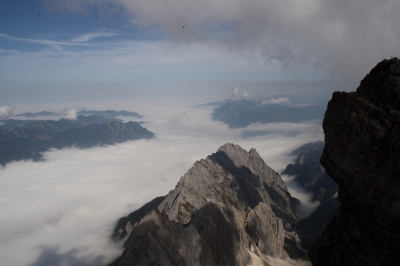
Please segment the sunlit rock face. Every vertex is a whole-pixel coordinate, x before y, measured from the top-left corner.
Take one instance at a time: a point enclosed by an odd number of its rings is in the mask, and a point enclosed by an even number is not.
[[[339,185],[339,199],[341,205],[321,235],[314,244],[309,252],[313,265],[398,265],[400,258],[400,118],[400,60],[394,58],[380,62],[362,81],[356,92],[349,93],[336,91],[328,105],[323,124],[326,144],[321,161],[327,172]]]
[[[181,178],[176,187],[159,206],[160,211],[165,211],[171,220],[183,223],[188,223],[193,212],[199,209],[209,202],[218,202],[228,206],[233,206],[240,210],[246,210],[248,207],[253,208],[261,202],[267,203],[276,215],[282,219],[288,228],[292,228],[298,217],[294,214],[295,208],[296,200],[291,197],[286,186],[278,173],[277,173],[265,163],[255,149],[252,149],[248,152],[237,145],[231,144],[225,144],[215,153],[202,160],[196,162],[192,168]]]
[[[180,180],[176,186],[159,205],[135,224],[125,244],[125,250],[120,258],[111,265],[248,265],[253,263],[252,255],[263,255],[281,259],[289,259],[288,255],[284,248],[284,241],[287,230],[292,231],[299,218],[294,212],[297,200],[291,197],[281,177],[263,161],[254,148],[248,152],[237,145],[231,144],[225,144],[215,153],[202,160],[196,162]]]

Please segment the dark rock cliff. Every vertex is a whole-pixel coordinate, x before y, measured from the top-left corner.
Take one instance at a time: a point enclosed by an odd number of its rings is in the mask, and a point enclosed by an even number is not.
[[[322,234],[308,252],[314,266],[323,265],[399,265],[400,259],[400,119],[400,60],[394,58],[380,62],[362,81],[356,92],[349,93],[336,91],[328,105],[323,124],[326,144],[321,161],[327,172],[339,185],[339,200],[341,204],[336,213],[325,228]]]

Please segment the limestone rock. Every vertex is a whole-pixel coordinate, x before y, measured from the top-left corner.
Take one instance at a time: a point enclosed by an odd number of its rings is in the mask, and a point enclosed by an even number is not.
[[[255,244],[260,252],[264,254],[269,254],[270,256],[279,258],[286,257],[286,253],[283,248],[284,244],[285,231],[283,229],[282,219],[277,219],[268,204],[264,203],[261,203],[253,209],[249,208],[245,223],[246,232],[247,232],[250,238]]]
[[[285,233],[281,219],[277,218],[267,204],[261,203],[253,209],[249,208],[246,212],[240,212],[234,207],[227,207],[217,203],[208,203],[200,209],[194,212],[191,221],[185,225],[169,219],[165,212],[160,213],[157,208],[143,218],[135,228],[125,245],[125,250],[121,257],[111,265],[212,265],[234,265],[238,266],[251,264],[252,260],[248,250],[256,250],[271,257],[284,259],[289,258],[283,247]]]
[[[247,265],[252,264],[252,258],[249,252],[263,256],[280,259],[289,260],[288,256],[284,248],[285,228],[289,229],[299,220],[294,211],[297,200],[291,197],[279,174],[266,165],[254,148],[248,152],[234,144],[224,144],[217,152],[198,162],[181,178],[175,189],[170,192],[159,206],[141,219],[134,227],[125,245],[125,252],[111,266],[138,265]],[[123,229],[127,225],[123,224],[118,225]]]
[[[225,144],[215,153],[202,160],[198,161],[194,165],[180,180],[175,189],[171,191],[166,198],[159,206],[159,211],[165,211],[171,220],[183,223],[188,223],[194,211],[198,210],[210,201],[219,202],[227,206],[233,206],[240,210],[244,210],[249,207],[254,208],[260,202],[265,202],[269,204],[275,215],[283,220],[285,225],[290,229],[297,222],[298,218],[295,212],[295,208],[297,200],[291,197],[280,175],[268,166],[259,155],[255,149],[251,149],[249,153],[237,145],[231,144]]]
[[[398,265],[400,257],[400,176],[400,60],[394,58],[380,62],[362,81],[356,92],[349,93],[343,92],[335,92],[329,104],[323,123],[326,144],[321,161],[327,172],[339,185],[339,200],[341,204],[336,213],[309,252],[313,265]]]
[[[195,227],[191,226],[185,227],[181,224],[174,221],[169,220],[165,213],[161,214],[158,210],[153,210],[150,214],[146,215],[134,229],[125,245],[125,250],[121,257],[113,265],[166,265],[200,265],[199,260],[201,249],[201,240]]]

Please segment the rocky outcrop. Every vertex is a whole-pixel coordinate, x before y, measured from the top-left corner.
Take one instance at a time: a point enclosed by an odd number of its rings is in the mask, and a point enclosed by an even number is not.
[[[255,149],[248,152],[234,144],[224,144],[217,152],[198,162],[181,178],[175,189],[170,192],[159,206],[141,219],[139,223],[133,226],[131,234],[125,244],[125,252],[111,265],[248,265],[252,263],[252,256],[264,255],[269,257],[290,260],[284,248],[284,240],[287,235],[286,230],[292,231],[298,218],[294,211],[297,200],[291,197],[279,174],[266,165]]]
[[[137,225],[142,218],[153,210],[157,208],[160,203],[165,199],[165,195],[161,197],[157,197],[152,200],[144,205],[140,208],[134,211],[128,215],[119,219],[115,227],[114,231],[112,235],[112,239],[118,242],[119,241],[125,242],[128,238],[131,233],[133,228]]]
[[[156,209],[142,219],[140,223],[134,229],[125,246],[125,252],[113,265],[246,265],[250,264],[252,260],[248,250],[259,252],[280,258],[286,258],[286,254],[283,248],[284,232],[281,220],[276,218],[268,205],[262,203],[253,210],[249,209],[245,216],[233,207],[226,207],[217,203],[210,203],[194,213],[190,222],[186,225],[170,220],[166,214]]]
[[[400,60],[395,58],[380,62],[362,81],[356,92],[349,93],[343,92],[335,92],[329,104],[323,123],[326,144],[321,161],[327,172],[339,184],[339,200],[341,204],[336,213],[325,228],[322,234],[316,241],[309,252],[313,265],[398,265],[400,258],[400,147]]]
[[[291,229],[298,219],[295,213],[297,200],[291,197],[285,184],[278,173],[268,166],[265,163],[255,149],[251,149],[249,153],[237,145],[231,144],[225,144],[215,153],[202,160],[198,161],[194,165],[180,180],[175,189],[171,191],[163,202],[158,207],[160,211],[165,211],[169,218],[178,222],[185,223],[189,222],[194,211],[198,210],[209,202],[219,202],[227,206],[233,206],[240,210],[246,210],[248,207],[253,208],[261,202],[265,202],[269,204],[276,215],[284,221],[286,227]]]

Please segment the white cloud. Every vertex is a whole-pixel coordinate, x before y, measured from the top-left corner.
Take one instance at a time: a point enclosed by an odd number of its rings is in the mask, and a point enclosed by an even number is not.
[[[241,93],[239,88],[234,88],[234,89],[231,95],[229,96],[232,97],[239,97],[248,98],[252,96],[251,94],[246,91],[242,91]]]
[[[234,90],[232,96],[237,97],[241,96],[239,94],[239,89],[238,88],[234,88]]]
[[[289,98],[285,97],[278,97],[280,98],[275,98],[264,100],[262,102],[263,105],[272,104],[290,104],[290,102]]]
[[[83,34],[84,35],[79,35],[71,39],[72,42],[86,42],[91,40],[95,38],[104,37],[108,37],[115,36],[117,33],[113,31],[109,31],[104,29],[99,31]]]
[[[292,176],[282,175],[282,178],[287,186],[292,196],[296,198],[300,201],[300,205],[297,208],[297,213],[298,211],[300,217],[303,219],[307,217],[312,214],[312,213],[320,204],[320,202],[316,201],[312,201],[312,199],[314,195],[312,193],[308,192],[297,184],[298,183],[294,181],[295,176]]]
[[[16,41],[30,43],[45,45],[46,45],[53,48],[54,50],[59,51],[63,51],[63,46],[82,46],[99,47],[98,45],[88,44],[76,41],[74,42],[62,40],[41,39],[36,39],[22,38],[11,36],[6,34],[0,33],[0,37]]]
[[[145,116],[143,125],[156,134],[156,139],[129,142],[107,147],[100,147],[82,150],[76,149],[54,150],[44,154],[46,162],[13,162],[0,169],[0,223],[2,227],[0,234],[0,255],[3,264],[23,266],[49,259],[52,255],[54,260],[66,259],[65,265],[81,264],[92,265],[94,260],[99,264],[110,261],[122,251],[110,243],[109,238],[115,222],[120,217],[129,213],[156,196],[165,195],[174,188],[179,179],[195,162],[216,151],[219,147],[227,142],[233,142],[248,150],[255,147],[267,164],[280,173],[294,158],[286,154],[305,143],[322,139],[322,129],[309,130],[310,124],[302,126],[286,124],[285,128],[298,127],[295,138],[276,134],[242,139],[243,129],[230,129],[227,125],[210,120],[212,107],[194,108],[161,103],[130,102],[129,106],[135,106],[135,111]]]
[[[76,120],[77,118],[77,108],[75,107],[65,107],[62,113],[62,117],[66,119],[72,120]]]
[[[120,12],[129,17],[135,26],[141,28],[158,28],[174,41],[222,43],[232,51],[239,51],[257,57],[262,54],[264,60],[285,67],[312,68],[316,69],[327,68],[337,81],[355,87],[368,71],[382,59],[398,55],[398,44],[400,40],[400,2],[396,0],[360,0],[350,1],[304,0],[300,1],[284,0],[279,1],[265,0],[244,1],[240,0],[221,0],[217,2],[212,0],[195,1],[177,0],[159,0],[155,1],[107,0],[96,1],[92,0],[69,1],[45,0],[45,5],[48,9],[78,13],[89,13],[94,5],[105,14]],[[182,25],[187,26],[182,31]]]
[[[13,110],[14,112],[15,107],[5,106],[1,106],[0,109],[0,119],[7,119],[11,116],[13,115]]]
[[[251,94],[246,91],[242,91],[244,92],[242,93],[243,97],[247,98],[252,96],[251,95]]]

